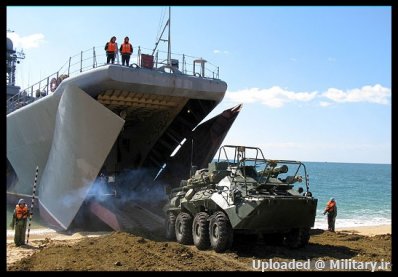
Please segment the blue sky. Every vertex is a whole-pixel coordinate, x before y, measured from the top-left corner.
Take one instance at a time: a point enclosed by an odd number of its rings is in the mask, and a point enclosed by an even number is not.
[[[378,163],[391,163],[391,7],[367,7],[363,6],[339,7],[232,7],[220,6],[216,7],[172,7],[171,35],[172,39],[172,52],[204,58],[220,68],[220,78],[228,83],[227,92],[222,102],[209,116],[214,115],[239,103],[244,103],[243,108],[223,143],[257,146],[262,149],[267,158],[312,161]],[[16,50],[23,50],[26,56],[17,67],[16,84],[24,88],[57,71],[67,62],[68,58],[94,46],[102,53],[106,42],[115,34],[119,43],[128,35],[137,54],[137,45],[152,50],[163,27],[161,18],[167,11],[167,7],[136,7],[132,6],[116,7],[17,7],[7,6],[7,28],[15,32],[6,35],[13,40]],[[166,43],[161,42],[158,49],[166,51]]]

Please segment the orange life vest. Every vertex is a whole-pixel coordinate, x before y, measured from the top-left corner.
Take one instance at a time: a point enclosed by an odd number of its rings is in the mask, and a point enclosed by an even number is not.
[[[333,212],[335,207],[336,203],[335,201],[329,201],[326,206],[325,211],[328,212]]]
[[[28,209],[26,205],[23,208],[18,205],[17,204],[15,209],[16,217],[18,219],[26,219],[28,215]]]
[[[107,52],[111,52],[111,53],[116,51],[116,43],[108,42]]]
[[[124,54],[130,54],[132,53],[131,49],[132,51],[131,47],[132,48],[130,43],[124,43],[123,42],[122,47],[121,53]]]

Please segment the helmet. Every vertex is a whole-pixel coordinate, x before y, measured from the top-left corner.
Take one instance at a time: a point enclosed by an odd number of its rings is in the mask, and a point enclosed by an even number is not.
[[[335,198],[333,197],[329,199],[331,200],[330,201],[334,202],[335,200]]]
[[[21,204],[26,204],[25,200],[21,198],[20,200],[19,198],[18,205]]]

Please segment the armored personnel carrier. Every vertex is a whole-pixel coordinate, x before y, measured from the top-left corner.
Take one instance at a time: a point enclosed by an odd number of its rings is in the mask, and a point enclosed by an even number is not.
[[[255,234],[274,242],[278,239],[280,243],[292,248],[299,248],[307,245],[310,237],[309,231],[314,224],[316,212],[317,201],[309,190],[309,178],[304,164],[298,161],[265,159],[261,149],[253,147],[226,145],[219,149],[217,161],[209,163],[208,168],[190,171],[195,171],[188,180],[182,180],[179,186],[170,191],[169,200],[164,209],[166,213],[166,237],[171,240],[175,239],[182,244],[195,244],[198,249],[202,250],[210,247],[217,252],[223,252],[231,247],[234,239],[241,234]]]

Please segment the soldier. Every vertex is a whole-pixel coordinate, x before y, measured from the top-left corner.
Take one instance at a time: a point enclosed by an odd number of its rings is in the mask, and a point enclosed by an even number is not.
[[[13,230],[15,225],[15,230],[14,241],[16,246],[18,247],[22,245],[25,245],[25,236],[27,223],[27,219],[29,214],[29,210],[24,199],[20,199],[14,210],[12,222],[10,226]]]
[[[328,230],[334,232],[335,230],[335,221],[337,214],[337,207],[335,199],[332,196],[326,206],[323,214],[325,215],[327,212],[328,222]]]

